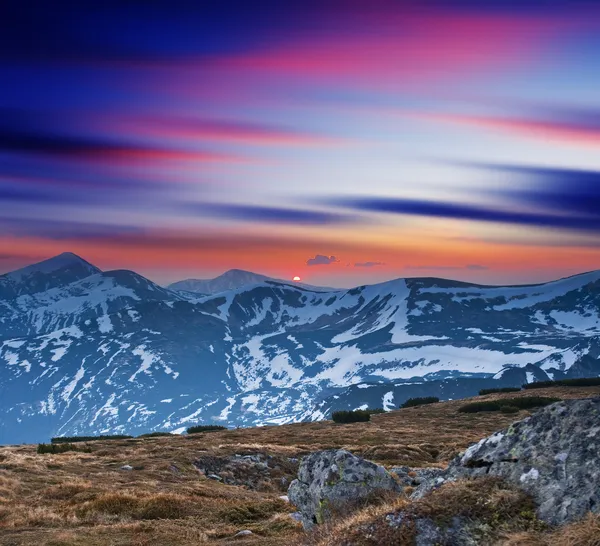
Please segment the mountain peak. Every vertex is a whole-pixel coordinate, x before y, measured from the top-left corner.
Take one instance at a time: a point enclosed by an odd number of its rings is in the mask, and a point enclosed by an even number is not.
[[[34,264],[25,267],[5,275],[13,280],[17,280],[36,273],[49,274],[64,269],[80,269],[87,270],[89,274],[99,273],[100,270],[79,256],[71,252],[63,252],[63,253]]]
[[[63,286],[101,272],[101,270],[75,254],[67,252],[58,255],[15,271],[0,276],[0,297],[8,299],[27,294],[29,295],[57,287]]]
[[[188,279],[174,283],[168,286],[169,289],[187,291],[202,294],[213,294],[224,291],[236,289],[245,286],[262,282],[266,280],[271,280],[269,277],[259,274],[239,269],[231,269],[213,279]]]

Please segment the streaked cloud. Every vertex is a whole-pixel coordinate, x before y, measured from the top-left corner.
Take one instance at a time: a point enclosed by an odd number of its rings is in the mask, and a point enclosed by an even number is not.
[[[368,261],[366,262],[358,262],[354,263],[354,267],[357,267],[362,268],[360,267],[368,268],[382,266],[386,265],[385,264],[384,262],[376,261]]]

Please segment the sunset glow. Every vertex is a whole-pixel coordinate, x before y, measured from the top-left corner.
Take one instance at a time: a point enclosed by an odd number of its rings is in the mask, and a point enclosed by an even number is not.
[[[40,5],[36,18],[18,2],[7,8],[1,38],[0,69],[6,85],[0,86],[0,200],[0,273],[66,251],[75,252],[104,269],[128,268],[163,284],[188,277],[209,278],[233,267],[328,286],[350,286],[409,276],[439,276],[484,283],[540,282],[600,267],[600,70],[600,10],[591,2],[574,9],[554,4],[484,2],[327,2],[270,5],[184,3],[176,10],[156,2],[152,9],[112,2],[69,7],[68,17],[52,4]]]

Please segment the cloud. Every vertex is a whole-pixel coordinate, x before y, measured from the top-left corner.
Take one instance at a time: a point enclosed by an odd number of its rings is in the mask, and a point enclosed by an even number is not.
[[[130,118],[121,116],[115,119],[108,119],[102,118],[95,123],[110,130],[117,129],[146,137],[150,135],[163,139],[168,138],[182,139],[192,142],[196,141],[237,143],[260,146],[270,145],[285,146],[301,146],[320,145],[344,142],[348,139],[336,138],[316,133],[303,132],[285,127],[280,127],[267,124],[237,120],[231,121],[207,119],[154,118],[150,117]]]
[[[360,262],[354,263],[354,267],[363,267],[367,268],[380,266],[384,266],[385,264],[384,262],[374,261],[368,261],[366,262]]]
[[[221,153],[205,151],[191,151],[121,143],[106,139],[50,134],[20,129],[5,129],[0,129],[0,151],[64,157],[74,159],[124,161],[141,161],[162,160],[207,162],[224,161],[241,161],[241,157]]]
[[[573,111],[557,110],[546,112],[533,112],[531,116],[523,117],[500,117],[454,114],[417,114],[417,117],[429,120],[496,131],[501,131],[510,134],[544,141],[553,140],[570,145],[600,147],[600,110],[591,110],[586,112],[580,111]]]
[[[600,232],[600,171],[594,171],[495,165],[474,165],[469,166],[497,172],[504,172],[511,176],[520,175],[525,178],[524,189],[512,189],[488,190],[483,195],[489,199],[489,203],[477,204],[459,202],[380,197],[340,198],[334,203],[360,211],[365,211],[404,215],[520,225],[524,226],[595,232]],[[507,204],[502,207],[496,205],[499,200]]]
[[[280,207],[273,207],[253,205],[246,205],[215,203],[204,203],[192,204],[186,203],[181,208],[206,216],[266,224],[318,225],[352,223],[356,221],[356,217],[346,214]]]
[[[476,271],[482,271],[487,270],[490,268],[488,267],[483,265],[477,264],[470,264],[466,266],[465,265],[465,269]]]
[[[310,266],[325,265],[329,265],[340,261],[334,256],[329,256],[317,254],[314,258],[311,258],[306,261],[306,265]]]

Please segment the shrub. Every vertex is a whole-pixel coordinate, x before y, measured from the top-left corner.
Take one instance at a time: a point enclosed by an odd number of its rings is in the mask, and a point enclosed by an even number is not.
[[[520,409],[528,409],[546,406],[561,400],[558,398],[533,396],[531,397],[509,398],[500,400],[476,402],[466,404],[460,407],[458,411],[464,413],[475,413],[489,411],[502,411],[502,408],[506,406],[511,406]]]
[[[504,406],[501,406],[500,411],[505,414],[512,414],[517,413],[520,411],[518,407],[508,405]]]
[[[51,444],[71,443],[84,442],[98,440],[128,439],[133,438],[133,436],[125,435],[100,435],[96,436],[85,436],[63,437],[57,437],[51,438]]]
[[[521,391],[521,387],[503,387],[501,388],[495,388],[483,389],[479,391],[479,395],[484,395],[496,393],[504,393],[517,392]]]
[[[218,431],[227,430],[227,427],[219,425],[200,425],[187,428],[187,433],[190,434],[206,432],[214,432]]]
[[[87,453],[91,453],[92,451],[90,447],[78,447],[71,443],[47,444],[41,443],[43,444],[38,444],[37,451],[38,454],[44,454],[48,453],[53,454],[57,454],[66,452],[71,451],[77,451]]]
[[[439,398],[431,396],[432,397],[420,397],[410,398],[403,403],[399,408],[405,408],[435,403],[439,402]]]
[[[382,414],[387,412],[382,408],[376,408],[372,409],[368,408],[366,411],[370,413],[371,415],[378,414]]]
[[[592,377],[590,378],[578,378],[555,380],[533,382],[523,385],[523,389],[536,389],[557,386],[583,387],[588,386],[600,386],[600,377]]]
[[[156,431],[158,432],[153,432],[140,435],[138,438],[145,438],[164,437],[169,437],[175,435],[169,432],[164,432]]]
[[[332,420],[337,423],[342,423],[365,422],[370,421],[371,413],[367,410],[356,410],[352,411],[337,411],[332,413]]]

